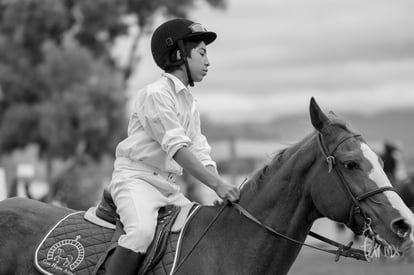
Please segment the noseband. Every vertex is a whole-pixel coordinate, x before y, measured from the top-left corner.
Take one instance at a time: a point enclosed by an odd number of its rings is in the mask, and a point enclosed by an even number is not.
[[[336,159],[334,154],[339,146],[346,141],[352,138],[360,137],[360,135],[353,135],[347,136],[343,138],[335,145],[334,149],[330,153],[324,142],[323,137],[319,132],[317,139],[320,149],[325,158],[328,165],[328,174],[334,169],[339,178],[341,183],[346,190],[348,194],[351,199],[353,204],[350,210],[348,221],[346,223],[347,226],[355,231],[355,233],[360,234],[366,233],[372,236],[375,234],[371,228],[371,224],[372,220],[368,216],[361,208],[361,202],[368,198],[385,191],[396,191],[392,186],[388,186],[382,187],[376,189],[370,190],[358,195],[354,195],[350,187],[350,185],[346,180],[340,168],[336,163]],[[362,229],[358,230],[355,226],[356,225],[355,220],[355,215],[362,215],[364,221],[364,225]]]

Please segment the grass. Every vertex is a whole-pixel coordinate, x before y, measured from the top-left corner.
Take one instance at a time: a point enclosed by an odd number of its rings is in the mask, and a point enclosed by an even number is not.
[[[291,269],[288,275],[398,275],[414,275],[414,260],[409,261],[407,258],[398,258],[382,260],[380,259],[375,259],[370,263],[369,263],[348,258],[341,258],[338,263],[334,261],[334,255],[328,254],[305,247],[303,247],[299,255]]]

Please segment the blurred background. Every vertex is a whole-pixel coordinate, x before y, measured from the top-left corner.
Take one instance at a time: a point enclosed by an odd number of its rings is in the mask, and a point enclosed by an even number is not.
[[[217,32],[219,38],[207,48],[211,65],[207,77],[192,89],[202,115],[203,131],[212,146],[212,156],[218,163],[220,173],[234,184],[239,184],[272,158],[277,151],[296,142],[312,131],[308,114],[309,99],[314,96],[324,111],[332,110],[346,121],[350,128],[360,133],[385,161],[388,175],[408,204],[414,206],[409,194],[413,193],[414,157],[414,39],[414,1],[406,0],[331,1],[327,0],[169,0],[114,1],[110,0],[0,0],[0,199],[15,196],[23,196],[82,210],[96,204],[111,177],[115,146],[125,136],[130,104],[136,91],[159,77],[161,72],[154,64],[150,51],[150,36],[155,27],[170,17],[185,17],[201,23],[209,30]],[[337,265],[326,255],[304,249],[290,274],[412,274],[409,260],[385,260],[369,265],[343,260]],[[182,187],[192,199],[208,205],[218,197],[187,175],[182,178]],[[347,231],[337,230],[337,224],[322,220],[315,223],[315,231],[346,241],[354,237]],[[318,261],[320,270],[311,271],[305,267]]]

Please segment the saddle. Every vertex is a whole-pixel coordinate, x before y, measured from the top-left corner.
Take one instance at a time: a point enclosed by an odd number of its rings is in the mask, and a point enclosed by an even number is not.
[[[110,257],[117,245],[117,240],[124,232],[116,211],[116,207],[108,191],[105,190],[99,205],[88,210],[70,213],[57,222],[45,236],[36,249],[34,261],[37,268],[42,274],[60,274],[64,275],[81,274],[104,274],[106,260]],[[145,258],[137,274],[148,274],[165,275],[174,268],[174,264],[178,255],[182,235],[190,217],[198,211],[199,205],[192,204],[182,209],[176,206],[171,205],[164,207],[159,210],[157,227],[155,237],[147,251]]]

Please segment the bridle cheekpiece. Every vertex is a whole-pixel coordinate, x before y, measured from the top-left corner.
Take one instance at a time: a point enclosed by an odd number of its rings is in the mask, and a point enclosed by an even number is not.
[[[354,230],[358,235],[367,234],[369,237],[374,238],[375,234],[371,227],[372,219],[361,209],[361,202],[366,199],[380,193],[387,191],[396,191],[392,186],[388,186],[382,187],[364,192],[363,194],[355,195],[352,191],[349,184],[346,180],[341,170],[337,164],[336,159],[334,154],[339,146],[346,141],[352,138],[356,138],[361,136],[359,134],[349,135],[343,138],[337,143],[332,151],[329,151],[324,141],[322,134],[319,132],[317,138],[319,147],[321,151],[325,158],[328,165],[328,174],[333,170],[335,171],[339,178],[341,183],[346,190],[348,194],[351,199],[353,204],[350,210],[348,221],[347,220],[346,225]],[[363,216],[364,222],[362,229],[356,229],[355,224],[355,216],[358,214]]]

